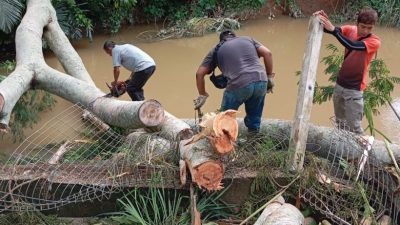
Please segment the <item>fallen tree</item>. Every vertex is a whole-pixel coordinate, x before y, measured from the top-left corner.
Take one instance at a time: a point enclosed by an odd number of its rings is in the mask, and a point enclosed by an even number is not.
[[[152,100],[148,100],[139,102],[121,101],[116,99],[103,97],[106,94],[96,87],[93,81],[85,68],[81,59],[70,43],[58,24],[55,11],[50,1],[31,0],[27,2],[27,10],[21,22],[16,31],[15,39],[16,47],[16,69],[0,83],[0,130],[6,133],[12,110],[19,98],[29,89],[33,89],[38,88],[59,96],[74,103],[78,103],[91,110],[98,117],[108,124],[128,128],[136,128],[148,126],[159,126],[164,120],[164,110],[159,102]],[[46,64],[44,59],[42,50],[43,46],[42,37],[47,42],[50,48],[60,60],[66,73],[63,73],[53,69]]]
[[[364,151],[361,148],[360,143],[356,141],[358,139],[351,132],[341,131],[335,128],[314,125],[310,124],[307,140],[307,151],[314,152],[323,158],[328,158],[329,152],[332,148],[339,147],[344,155],[352,155],[355,159]],[[287,147],[289,139],[292,125],[292,121],[276,119],[263,119],[260,129],[263,134],[274,137],[278,134],[287,138],[283,140]],[[388,153],[384,142],[379,140],[375,140],[372,146],[372,154],[379,160],[386,164],[392,164],[393,161]],[[388,145],[392,151],[397,162],[400,162],[400,146],[392,143]],[[238,119],[239,129],[239,134],[245,134],[247,129],[244,124],[243,119]],[[191,126],[195,126],[195,121],[192,119],[187,119],[184,121]]]
[[[92,112],[95,116],[89,118],[96,124],[100,123],[102,129],[105,134],[109,129],[109,125],[134,129],[146,127],[159,132],[159,139],[151,139],[157,154],[171,153],[181,155],[180,167],[181,184],[186,184],[186,168],[190,173],[193,181],[199,186],[208,190],[217,190],[221,188],[221,181],[224,176],[225,168],[220,156],[233,150],[238,133],[246,133],[242,120],[238,125],[224,118],[218,123],[210,119],[202,133],[196,137],[198,141],[189,139],[193,134],[189,125],[195,126],[193,120],[188,124],[164,111],[160,103],[155,100],[148,100],[140,102],[122,101],[112,98],[105,98],[106,94],[96,87],[78,55],[61,30],[50,0],[28,0],[26,13],[16,33],[17,68],[5,80],[0,83],[0,129],[4,133],[7,129],[13,107],[23,93],[30,89],[38,88],[59,96],[73,103],[79,103]],[[19,198],[12,199],[25,191],[25,186],[36,188],[37,183],[46,182],[51,183],[82,184],[87,186],[87,190],[92,191],[86,196],[75,196],[83,201],[96,197],[95,193],[106,187],[112,187],[104,192],[111,193],[113,187],[123,184],[130,184],[138,176],[137,180],[142,179],[140,172],[142,167],[120,163],[129,163],[123,153],[113,158],[94,163],[96,159],[84,165],[77,164],[76,170],[70,170],[73,163],[65,164],[61,163],[63,157],[70,152],[73,146],[71,142],[64,142],[50,159],[36,164],[5,166],[3,170],[4,182],[2,186],[9,188],[0,196],[3,200],[11,197],[10,204],[15,204]],[[307,145],[307,150],[314,152],[322,157],[330,159],[329,151],[333,148],[341,154],[357,159],[362,151],[358,138],[350,133],[330,128],[320,127],[310,125],[306,141],[313,144]],[[292,121],[272,120],[267,120],[262,123],[261,131],[269,136],[279,133],[287,137],[291,135]],[[42,50],[42,37],[47,42],[51,50],[56,54],[64,68],[65,73],[52,69],[45,63]],[[393,163],[382,141],[375,141],[372,150],[373,155],[386,164]],[[127,142],[137,142],[139,138],[146,138],[150,135],[142,131],[133,133],[126,138]],[[398,145],[389,145],[398,161],[400,155],[400,149]],[[171,140],[179,142],[178,152],[172,144]],[[66,193],[66,201],[77,200]],[[50,190],[40,188],[44,195],[49,194]],[[146,151],[145,146],[140,146],[136,149]],[[64,204],[57,199],[54,204]],[[97,169],[97,174],[93,175],[93,169]],[[283,141],[289,141],[289,137]],[[80,171],[88,171],[86,174]]]

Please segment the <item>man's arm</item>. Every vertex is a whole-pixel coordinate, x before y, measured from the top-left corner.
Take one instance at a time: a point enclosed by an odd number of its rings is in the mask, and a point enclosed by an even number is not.
[[[112,83],[116,84],[118,80],[120,73],[120,67],[119,66],[115,66],[113,70],[114,78],[114,82]]]
[[[197,88],[199,95],[209,96],[205,89],[205,78],[204,80],[205,75],[210,73],[210,69],[208,67],[204,66],[201,65],[198,69],[196,73],[196,82]]]
[[[263,57],[264,62],[266,69],[267,75],[272,75],[273,73],[273,63],[272,54],[270,50],[266,47],[262,45],[261,46],[257,48],[257,52],[259,57]]]
[[[334,31],[330,32],[333,36],[335,36],[340,43],[346,48],[350,50],[365,51],[367,50],[366,47],[365,43],[362,41],[353,41],[344,36],[340,28],[336,27],[335,27]]]
[[[208,94],[205,90],[205,83],[204,78],[206,74],[210,73],[210,69],[208,67],[201,65],[198,69],[196,73],[196,83],[199,94],[199,95],[194,101],[194,108],[197,110],[199,110],[205,103],[209,95]]]
[[[366,51],[366,46],[364,42],[362,41],[353,41],[344,36],[341,29],[337,27],[334,26],[329,19],[326,13],[322,10],[314,13],[315,14],[312,15],[319,16],[321,24],[323,25],[324,29],[324,31],[331,34],[335,36],[340,43],[346,48],[350,50]]]

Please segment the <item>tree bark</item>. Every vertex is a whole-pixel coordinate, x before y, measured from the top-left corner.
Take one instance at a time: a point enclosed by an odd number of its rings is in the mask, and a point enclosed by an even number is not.
[[[360,155],[361,150],[359,144],[354,141],[353,134],[349,132],[339,131],[336,128],[317,126],[310,124],[308,132],[306,150],[314,153],[324,158],[328,157],[332,145],[342,145],[341,148],[344,155]],[[292,121],[273,119],[262,120],[260,131],[264,134],[273,137],[279,136],[282,137],[283,144],[288,145],[292,125]],[[377,140],[375,139],[370,153],[375,156],[377,159],[386,164],[391,164],[393,163],[383,141]],[[400,146],[397,144],[389,144],[389,146],[393,151],[396,161],[400,163]],[[243,119],[238,119],[239,129],[239,133],[244,134],[248,131],[244,124]],[[195,121],[192,119],[186,119],[185,122],[194,127]]]
[[[190,144],[190,140],[184,140],[180,142],[180,147],[179,147],[181,159],[184,161],[191,174],[192,181],[196,183],[200,188],[204,188],[210,191],[215,190],[219,190],[222,188],[221,183],[223,177],[224,171],[223,165],[220,161],[219,156],[216,152],[211,150],[212,148],[209,141],[206,139],[202,139],[198,141]],[[181,169],[181,174],[184,174]]]
[[[152,158],[159,157],[167,157],[171,155],[171,152],[174,153],[170,140],[160,137],[151,134],[144,131],[137,131],[129,134],[124,141],[124,145],[131,150],[136,152],[134,154],[138,156],[146,161],[150,161]]]
[[[190,126],[186,123],[180,119],[177,118],[171,114],[167,112],[165,112],[164,120],[163,121],[156,129],[156,130],[160,131],[160,136],[161,136],[169,140],[177,140],[177,141],[191,138],[193,136],[193,132]]]
[[[126,101],[122,101],[112,98],[105,98],[105,93],[96,87],[78,55],[62,31],[58,24],[55,11],[50,0],[29,0],[27,3],[27,10],[20,24],[17,29],[15,41],[16,45],[16,69],[5,79],[0,84],[0,131],[6,131],[7,130],[12,110],[18,100],[25,92],[31,88],[38,88],[59,96],[73,103],[78,103],[89,109],[98,117],[108,124],[126,128],[130,128],[151,127],[160,125],[164,120],[164,111],[160,103],[154,100],[149,100],[137,102]],[[50,47],[59,58],[67,74],[55,70],[46,65],[43,55],[42,48],[42,37],[44,36]]]

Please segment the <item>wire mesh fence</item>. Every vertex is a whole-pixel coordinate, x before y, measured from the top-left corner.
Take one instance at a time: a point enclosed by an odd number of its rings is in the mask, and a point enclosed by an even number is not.
[[[332,130],[330,144],[330,148],[325,158],[316,157],[312,154],[308,158],[306,167],[310,169],[311,182],[305,183],[302,199],[323,215],[331,220],[336,224],[358,224],[363,220],[369,219],[375,221],[386,215],[392,217],[393,224],[397,224],[400,207],[400,199],[395,194],[398,184],[390,169],[377,159],[372,150],[372,143],[367,140],[371,137],[356,135],[349,131],[348,127],[344,121],[335,121],[334,123],[338,128]],[[353,147],[349,150],[349,146]]]
[[[171,149],[172,144],[164,139],[159,139],[157,133],[151,134],[138,131],[125,136],[118,133],[94,117],[85,109],[79,105],[74,105],[48,121],[45,125],[23,141],[19,147],[12,153],[8,160],[0,169],[0,211],[19,211],[48,210],[57,208],[67,204],[95,200],[107,199],[114,193],[125,187],[134,186],[144,186],[150,181],[153,174],[162,172],[166,177],[175,175],[175,167],[161,166],[152,162],[157,160],[161,161],[164,153]]]
[[[56,209],[68,204],[96,200],[106,200],[114,193],[122,191],[125,187],[145,187],[151,182],[154,175],[159,174],[165,178],[163,185],[180,188],[178,163],[179,157],[176,140],[166,140],[157,132],[150,133],[145,130],[120,131],[105,124],[80,105],[74,105],[48,121],[44,126],[29,137],[12,153],[7,162],[0,166],[0,212],[9,211],[31,211]],[[329,148],[317,150],[316,143],[307,143],[314,151],[306,153],[304,177],[301,181],[301,199],[325,217],[337,224],[358,224],[367,214],[378,220],[383,215],[389,215],[394,221],[398,221],[399,199],[395,194],[398,183],[389,169],[376,158],[363,137],[355,135],[349,131],[345,124],[341,123],[332,131]],[[234,153],[220,158],[226,169],[226,175],[238,174],[245,168],[261,169],[263,174],[269,168],[283,171],[287,161],[287,152],[289,140],[287,133],[271,131],[266,133],[239,138]]]

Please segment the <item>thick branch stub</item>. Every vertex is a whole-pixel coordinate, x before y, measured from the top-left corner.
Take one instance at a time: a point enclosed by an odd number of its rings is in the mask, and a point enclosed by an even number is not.
[[[140,106],[139,113],[139,117],[143,124],[150,127],[158,126],[159,125],[163,122],[165,114],[163,108],[159,102],[155,100],[147,100]]]

